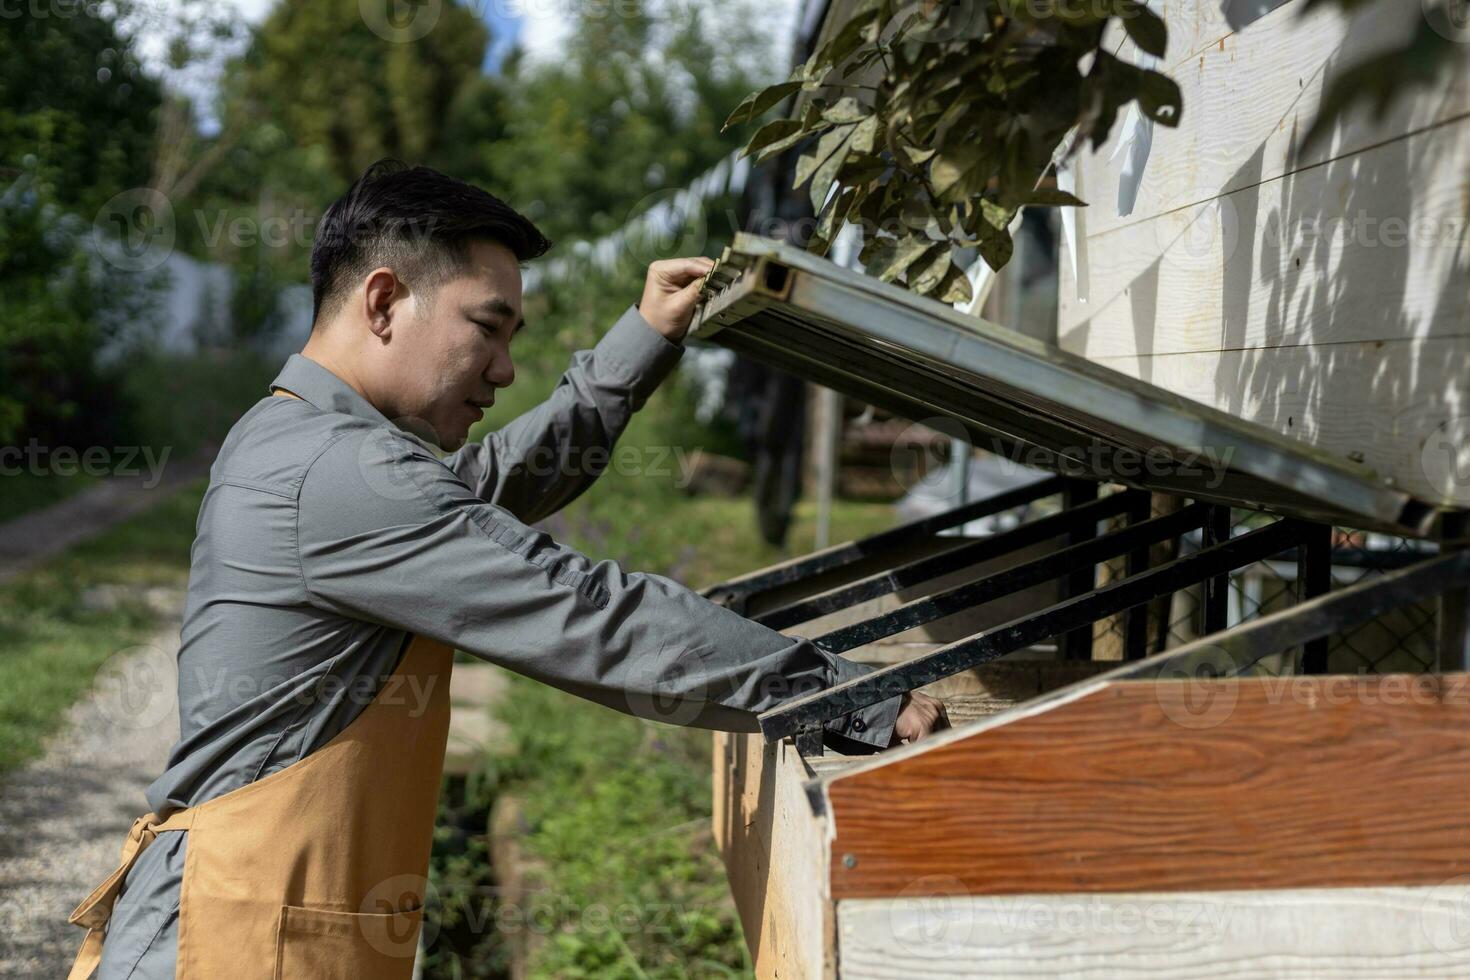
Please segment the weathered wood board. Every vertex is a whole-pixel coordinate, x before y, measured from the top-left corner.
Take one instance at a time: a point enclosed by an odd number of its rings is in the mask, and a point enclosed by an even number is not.
[[[1080,895],[973,896],[943,891],[897,899],[847,900],[837,903],[839,958],[842,980],[906,980],[910,978],[1138,978],[1142,980],[1260,980],[1264,978],[1441,978],[1470,976],[1470,881],[1456,880],[1434,887],[1333,889]]]

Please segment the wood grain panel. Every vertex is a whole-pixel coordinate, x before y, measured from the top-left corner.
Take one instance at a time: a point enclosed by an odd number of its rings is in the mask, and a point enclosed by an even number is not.
[[[970,895],[1332,887],[1435,884],[1470,871],[1470,675],[1266,678],[1229,681],[1112,682],[993,720],[995,724],[911,748],[887,762],[836,774],[825,787],[836,835],[830,847],[833,898],[912,896],[916,881],[946,877]]]
[[[1288,891],[1141,893],[1118,895],[949,896],[907,900],[845,900],[837,905],[839,955],[843,980],[907,980],[912,977],[945,978],[1085,977],[1216,980],[1352,977],[1372,979],[1470,977],[1470,883],[1460,881],[1433,888],[1315,889]]]
[[[713,828],[759,980],[820,980],[835,977],[835,941],[833,907],[827,888],[825,820],[814,815],[803,788],[810,775],[790,741],[767,745],[759,734],[718,732],[714,738]]]

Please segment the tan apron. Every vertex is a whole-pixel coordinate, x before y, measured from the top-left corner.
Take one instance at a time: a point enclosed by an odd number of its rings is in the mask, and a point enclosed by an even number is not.
[[[86,980],[99,965],[105,930],[122,883],[137,856],[163,831],[184,830],[188,835],[179,911],[177,977],[246,980],[400,980],[411,977],[420,928],[427,872],[448,731],[451,648],[413,636],[396,670],[364,711],[330,742],[300,761],[248,785],[163,819],[152,813],[136,821],[122,849],[121,864],[71,915],[70,921],[90,929],[69,977]]]

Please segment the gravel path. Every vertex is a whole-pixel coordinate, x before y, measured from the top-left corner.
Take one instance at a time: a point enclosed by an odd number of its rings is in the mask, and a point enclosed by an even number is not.
[[[178,733],[175,656],[178,648],[179,624],[176,619],[162,626],[148,643],[115,656],[100,668],[92,693],[70,708],[65,728],[49,742],[43,759],[0,779],[0,977],[65,977],[84,933],[66,921],[73,907],[116,866],[120,847],[133,821],[147,810],[143,790],[160,773]],[[182,606],[181,591],[174,609]]]
[[[212,448],[189,459],[169,462],[157,476],[147,473],[114,476],[43,509],[0,523],[0,582],[5,582],[79,542],[90,538],[160,502],[196,478],[208,475],[214,452]]]

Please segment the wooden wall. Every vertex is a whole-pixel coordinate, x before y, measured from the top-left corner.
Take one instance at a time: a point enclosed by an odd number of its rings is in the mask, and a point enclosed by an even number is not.
[[[1091,204],[1077,216],[1077,276],[1063,242],[1058,331],[1060,346],[1122,371],[1372,466],[1411,492],[1470,506],[1470,238],[1465,231],[1470,199],[1470,46],[1443,84],[1396,102],[1381,123],[1355,112],[1309,154],[1298,148],[1328,84],[1365,56],[1403,41],[1419,26],[1420,3],[1379,0],[1350,18],[1331,3],[1304,15],[1303,0],[1282,3],[1238,31],[1230,27],[1219,0],[1168,0],[1163,12],[1171,34],[1164,70],[1181,85],[1185,109],[1179,129],[1157,128],[1133,213],[1119,217],[1117,203],[1122,158],[1110,160],[1123,129],[1120,121],[1108,146],[1077,157],[1078,195]],[[1458,472],[1442,457],[1447,444],[1459,453]]]

